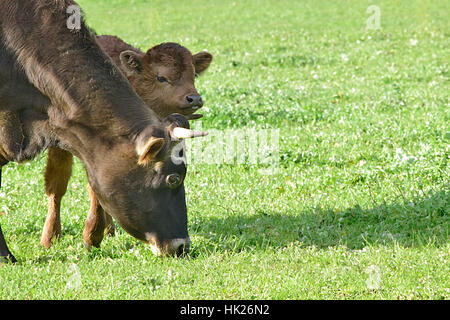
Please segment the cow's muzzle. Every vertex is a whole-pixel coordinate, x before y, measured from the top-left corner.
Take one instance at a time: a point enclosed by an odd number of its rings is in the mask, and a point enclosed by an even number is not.
[[[185,238],[180,238],[170,239],[165,241],[161,243],[157,241],[154,237],[150,236],[148,239],[148,243],[153,253],[158,256],[167,256],[165,257],[172,256],[181,257],[188,253],[190,249],[191,242],[189,237]]]

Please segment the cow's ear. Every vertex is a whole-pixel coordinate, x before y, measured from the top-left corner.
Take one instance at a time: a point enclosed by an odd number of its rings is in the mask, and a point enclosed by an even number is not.
[[[129,50],[120,53],[120,61],[122,66],[126,71],[129,74],[137,74],[141,72],[142,71],[142,67],[141,56],[139,53]]]
[[[139,157],[138,163],[139,165],[143,165],[147,163],[152,159],[154,159],[164,146],[165,141],[164,138],[158,138],[151,136],[141,148],[138,148],[137,152]]]
[[[194,55],[193,56],[194,63],[195,69],[196,74],[200,74],[206,70],[210,65],[212,61],[213,57],[210,53],[209,53],[205,51],[204,52],[200,52]]]

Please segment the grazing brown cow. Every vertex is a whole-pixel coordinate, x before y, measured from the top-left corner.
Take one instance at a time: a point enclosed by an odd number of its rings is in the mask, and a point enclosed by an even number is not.
[[[80,29],[67,29],[68,7],[76,4],[70,0],[2,0],[0,10],[0,167],[11,161],[20,162],[31,159],[48,147],[56,147],[68,151],[79,158],[85,166],[89,183],[100,204],[128,233],[150,245],[155,253],[166,255],[180,254],[188,250],[190,242],[187,230],[187,213],[183,180],[186,174],[185,163],[172,161],[172,150],[177,148],[180,138],[200,136],[205,134],[187,129],[187,120],[182,116],[172,116],[162,119],[143,102],[119,70],[99,46],[94,37],[81,19]],[[8,248],[0,227],[0,258],[16,261]]]
[[[144,102],[160,116],[165,117],[173,113],[177,113],[192,117],[202,115],[190,115],[203,106],[202,99],[195,88],[192,66],[194,66],[195,74],[199,75],[208,68],[212,60],[212,55],[206,52],[200,52],[194,55],[186,48],[176,43],[163,43],[148,50],[146,54],[126,43],[116,36],[97,36],[97,41],[103,49],[126,76],[137,93],[143,98]],[[48,212],[41,240],[41,245],[47,248],[51,246],[53,238],[58,238],[61,234],[60,209],[61,200],[66,192],[72,168],[72,156],[69,152],[56,148],[50,148],[48,153],[47,166],[45,174],[46,193],[48,197]],[[109,215],[104,213],[90,187],[89,192],[91,199],[91,207],[86,222],[83,237],[86,247],[99,246],[103,238],[105,227],[110,235],[114,233],[114,225]]]

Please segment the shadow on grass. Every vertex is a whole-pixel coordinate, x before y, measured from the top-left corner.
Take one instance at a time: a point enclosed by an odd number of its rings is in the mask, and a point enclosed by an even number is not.
[[[194,259],[200,255],[228,251],[234,252],[283,248],[292,244],[300,246],[315,246],[321,248],[344,245],[350,249],[360,249],[369,245],[391,245],[395,243],[404,247],[419,247],[429,245],[439,247],[447,244],[449,240],[450,210],[450,191],[442,190],[423,197],[404,200],[391,204],[382,204],[366,209],[357,206],[340,211],[314,208],[305,211],[288,214],[267,210],[258,210],[255,214],[245,216],[238,213],[225,214],[221,217],[190,219],[189,227],[191,238],[195,237],[189,257]],[[111,238],[112,244],[95,248],[89,252],[82,250],[68,251],[67,246],[81,240],[81,229],[70,225],[64,233],[67,238],[72,236],[72,240],[66,239],[67,242],[56,244],[54,250],[48,251],[43,250],[33,261],[39,263],[51,261],[66,261],[73,258],[79,259],[120,258],[130,249],[143,244],[129,236],[121,241],[115,237]],[[40,236],[41,229],[35,226],[27,232]],[[117,227],[118,234],[125,232]]]
[[[450,191],[442,190],[421,198],[416,198],[392,204],[380,204],[366,210],[358,206],[340,211],[328,209],[313,209],[292,215],[288,215],[277,212],[260,210],[256,214],[249,216],[234,214],[218,218],[196,219],[190,222],[191,235],[196,235],[200,240],[198,244],[194,244],[194,253],[205,250],[212,251],[232,250],[234,251],[283,247],[292,243],[304,246],[316,246],[321,248],[340,245],[344,245],[351,249],[360,249],[368,245],[387,245],[396,243],[401,246],[408,247],[417,247],[431,244],[438,247],[446,244],[449,239],[448,229],[450,224]]]

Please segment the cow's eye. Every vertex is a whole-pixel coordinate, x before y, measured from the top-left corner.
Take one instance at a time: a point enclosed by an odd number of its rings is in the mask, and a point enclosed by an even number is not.
[[[167,184],[169,188],[175,189],[176,188],[181,184],[182,180],[181,175],[180,175],[176,173],[175,174],[171,174],[166,177],[166,184]]]
[[[168,82],[168,79],[162,76],[157,76],[157,80],[162,83]]]

